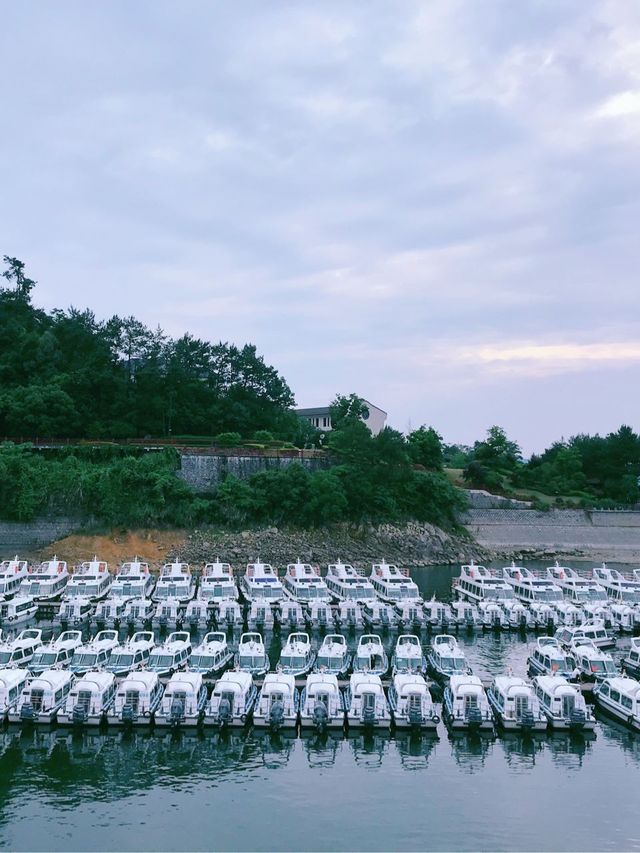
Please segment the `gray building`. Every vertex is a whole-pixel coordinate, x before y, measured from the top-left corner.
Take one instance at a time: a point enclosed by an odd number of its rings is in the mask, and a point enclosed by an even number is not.
[[[324,432],[330,431],[332,428],[330,412],[330,406],[320,406],[322,407],[303,408],[295,410],[297,415],[306,419],[315,427]],[[373,435],[377,435],[384,427],[386,421],[387,413],[383,410],[366,400],[363,400],[367,407],[362,419],[368,427]]]

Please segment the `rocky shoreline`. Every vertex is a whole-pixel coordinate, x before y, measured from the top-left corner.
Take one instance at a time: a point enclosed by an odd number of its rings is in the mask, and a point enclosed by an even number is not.
[[[242,565],[260,559],[280,567],[297,559],[321,566],[340,559],[365,567],[382,559],[404,566],[418,566],[444,564],[456,564],[471,560],[491,560],[492,552],[478,545],[467,535],[446,532],[432,525],[410,523],[405,525],[335,525],[330,528],[314,530],[291,530],[272,527],[232,533],[213,529],[200,529],[192,531],[184,544],[169,555],[196,564],[218,557],[233,564]]]

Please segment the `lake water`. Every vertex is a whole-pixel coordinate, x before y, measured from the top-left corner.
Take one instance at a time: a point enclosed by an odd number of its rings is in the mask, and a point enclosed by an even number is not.
[[[223,736],[151,733],[71,734],[61,729],[28,733],[13,729],[0,732],[0,847],[14,849],[45,850],[274,850],[420,850],[601,850],[640,849],[640,822],[637,816],[637,789],[640,782],[640,737],[601,717],[594,737],[563,735],[548,736],[450,737],[442,723],[437,737],[388,736],[304,737],[272,736],[251,731]],[[535,635],[481,635],[460,639],[474,673],[487,677],[513,669],[516,674],[525,673],[528,648]],[[419,569],[412,573],[425,594],[449,597],[452,568]],[[279,637],[271,637],[272,656],[279,652]]]

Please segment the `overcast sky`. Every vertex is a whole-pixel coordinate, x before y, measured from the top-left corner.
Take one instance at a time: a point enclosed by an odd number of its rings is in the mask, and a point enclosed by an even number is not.
[[[39,282],[34,301],[46,307],[91,306],[99,317],[132,314],[177,336],[185,331],[216,341],[251,342],[287,379],[301,406],[327,403],[336,393],[356,392],[388,411],[390,424],[402,430],[432,423],[448,441],[470,443],[497,422],[529,452],[580,431],[605,432],[639,422],[640,3],[602,0],[363,0],[180,2],[12,2],[1,0],[0,254],[18,255]]]

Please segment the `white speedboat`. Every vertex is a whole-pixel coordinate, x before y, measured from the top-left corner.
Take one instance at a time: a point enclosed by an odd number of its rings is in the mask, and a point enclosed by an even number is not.
[[[315,659],[315,653],[312,649],[308,633],[299,632],[290,634],[282,649],[278,666],[278,670],[283,673],[298,676],[304,675],[312,669]]]
[[[478,604],[483,601],[492,601],[496,603],[513,600],[515,595],[512,587],[501,574],[492,572],[484,566],[473,563],[461,566],[460,576],[453,581],[453,590],[457,596]]]
[[[387,631],[392,629],[397,625],[398,619],[394,607],[390,604],[376,599],[368,602],[363,606],[363,616],[365,624],[369,630],[380,630]]]
[[[535,619],[533,613],[521,601],[515,600],[500,603],[507,618],[510,629],[523,631],[535,627]]]
[[[335,627],[351,630],[363,629],[364,625],[363,608],[360,604],[353,600],[346,599],[338,602],[333,612]]]
[[[0,623],[6,627],[11,628],[29,621],[37,616],[38,604],[31,596],[24,595],[20,593],[9,600],[0,601]]]
[[[169,598],[165,597],[156,605],[156,609],[151,621],[152,628],[156,629],[173,630],[181,628],[183,624],[185,612],[185,607],[180,598],[176,597]]]
[[[118,645],[118,632],[112,628],[98,632],[87,644],[77,647],[69,665],[70,671],[82,676],[89,671],[99,669],[106,665],[112,652]]]
[[[294,600],[284,600],[279,608],[278,620],[281,627],[295,630],[304,627],[305,623],[305,616],[301,604]]]
[[[389,729],[391,724],[391,710],[379,675],[359,671],[351,674],[349,685],[344,695],[347,714],[347,720],[350,728]]]
[[[502,569],[502,576],[512,587],[516,598],[530,609],[534,624],[526,626],[551,630],[555,628],[557,621],[557,613],[554,609],[554,605],[563,601],[563,591],[549,576],[541,576],[522,566],[516,566],[513,562],[510,566]]]
[[[220,674],[232,663],[234,655],[228,644],[226,634],[222,632],[208,632],[204,637],[201,643],[193,649],[189,663],[189,670],[201,674],[205,677],[210,677]]]
[[[351,667],[352,653],[349,651],[346,639],[343,635],[337,634],[329,634],[325,636],[318,652],[315,664],[315,671],[341,677],[345,676]]]
[[[567,729],[575,731],[593,731],[595,723],[592,713],[586,704],[583,695],[576,687],[560,676],[535,676],[534,681],[536,695],[551,727],[555,729]]]
[[[443,713],[446,721],[453,730],[486,731],[493,731],[494,724],[492,712],[488,699],[480,678],[473,675],[452,675],[444,690],[443,699]]]
[[[612,628],[621,632],[629,633],[634,631],[640,622],[640,605],[632,605],[619,601],[611,603],[609,610]]]
[[[207,701],[207,689],[201,672],[186,671],[174,673],[167,684],[160,705],[155,715],[155,726],[168,727],[175,729],[182,727],[195,727],[199,725],[204,715],[205,706]]]
[[[490,599],[484,599],[479,601],[477,605],[480,616],[484,628],[499,631],[509,629],[509,619],[507,613],[498,601]]]
[[[270,667],[270,663],[261,634],[257,632],[248,632],[241,635],[236,660],[236,664],[239,669],[248,672],[253,676],[261,676],[268,672]]]
[[[94,612],[95,606],[93,601],[89,598],[76,595],[72,598],[68,599],[63,599],[59,609],[53,620],[53,625],[70,626],[74,627],[88,624]]]
[[[112,673],[119,679],[146,667],[155,644],[154,633],[150,631],[141,631],[136,633],[128,640],[114,648],[105,666],[106,671]]]
[[[152,594],[156,583],[156,579],[150,570],[148,563],[142,562],[137,558],[132,561],[123,563],[120,567],[115,577],[111,592],[113,598],[135,599],[142,598],[149,598]]]
[[[395,606],[398,625],[402,627],[406,630],[418,630],[424,625],[424,618],[423,605],[410,600],[398,602]]]
[[[200,580],[198,594],[201,599],[216,605],[227,599],[237,601],[239,595],[231,564],[217,561],[208,563],[204,567]]]
[[[527,660],[528,668],[533,675],[541,675],[560,676],[566,678],[575,678],[577,674],[575,660],[562,647],[557,639],[553,637],[541,637],[537,639],[536,644]]]
[[[298,561],[294,563],[288,564],[282,583],[285,590],[292,599],[303,604],[309,603],[313,600],[318,600],[330,602],[331,596],[328,588],[321,576],[319,568]]]
[[[76,597],[85,598],[96,601],[106,597],[110,592],[113,582],[113,577],[109,571],[108,564],[94,556],[93,560],[84,562],[76,566],[64,591],[63,600],[68,600]]]
[[[143,670],[129,675],[118,685],[115,702],[108,711],[107,720],[110,725],[137,726],[145,726],[150,725],[160,704],[164,688],[156,672]]]
[[[75,681],[75,676],[67,670],[57,669],[49,669],[31,679],[21,693],[16,705],[9,710],[8,715],[9,722],[28,724],[51,724],[56,718],[59,710],[65,705],[67,697]]]
[[[42,631],[39,629],[25,629],[12,640],[6,639],[0,642],[0,667],[5,668],[13,666],[22,667],[27,666],[32,659],[37,648],[42,645]]]
[[[321,733],[329,729],[342,729],[345,721],[345,706],[344,697],[340,689],[336,675],[325,672],[311,674],[307,677],[306,685],[302,691],[300,699],[300,717],[302,729],[312,728]]]
[[[536,731],[545,731],[547,727],[547,718],[541,708],[532,684],[521,678],[510,675],[496,677],[487,692],[489,702],[498,721],[505,730]]]
[[[603,623],[599,622],[586,622],[575,628],[567,627],[559,628],[556,632],[555,636],[557,640],[567,648],[585,641],[594,645],[600,648],[606,648],[615,646],[616,642],[615,638],[606,630]]]
[[[247,625],[249,629],[272,630],[275,624],[275,613],[269,602],[261,599],[254,599],[250,601],[247,617]]]
[[[611,604],[607,601],[596,601],[592,602],[590,601],[582,605],[583,610],[586,622],[593,622],[597,621],[602,623],[605,628],[610,628],[614,627],[614,622]]]
[[[150,655],[147,667],[150,672],[155,672],[162,679],[169,679],[174,673],[186,668],[192,649],[191,638],[189,632],[183,631],[178,631],[169,634],[167,638],[163,644],[155,646]]]
[[[535,628],[549,632],[555,631],[559,623],[559,616],[557,611],[551,603],[540,601],[533,601],[528,606],[533,616]]]
[[[28,564],[26,560],[20,560],[17,555],[11,560],[5,560],[0,563],[0,598],[7,598],[16,594],[22,582],[28,575]]]
[[[295,685],[295,676],[283,673],[268,673],[265,678],[256,703],[253,715],[253,724],[257,727],[268,727],[273,731],[278,731],[284,728],[295,728],[297,723],[299,708],[299,692]]]
[[[258,695],[252,676],[249,672],[238,670],[226,671],[216,683],[206,708],[203,722],[205,726],[213,725],[223,729],[229,727],[237,727],[244,726],[252,712]]]
[[[553,602],[553,607],[558,616],[557,621],[558,627],[566,626],[567,627],[575,627],[580,625],[584,622],[586,618],[582,607],[578,606],[567,599],[561,601]]]
[[[640,621],[640,576],[627,577],[617,570],[608,568],[603,562],[602,566],[593,569],[593,577],[605,590],[611,603],[611,611],[614,624],[619,630],[632,631]]]
[[[460,630],[475,631],[482,626],[482,620],[475,604],[463,599],[458,599],[450,603],[451,616],[450,617],[450,624]]]
[[[403,671],[394,674],[392,683],[389,689],[389,703],[397,729],[435,730],[440,719],[433,702],[432,697],[424,678],[420,673],[413,671]]]
[[[580,680],[591,683],[614,677],[619,673],[611,655],[590,643],[580,641],[572,646],[571,653],[576,663]]]
[[[282,601],[285,596],[284,588],[278,577],[274,568],[269,564],[265,564],[258,560],[255,564],[248,564],[245,572],[240,581],[240,590],[248,602],[259,601],[264,605],[269,606]]]
[[[634,679],[626,677],[609,677],[596,685],[593,692],[594,700],[599,707],[636,731],[640,730],[640,683]]]
[[[349,600],[364,604],[376,598],[375,591],[370,581],[366,578],[352,565],[346,564],[339,560],[335,563],[328,566],[326,581],[327,588],[334,599],[338,601]]]
[[[25,668],[15,668],[0,668],[0,723],[5,721],[10,710],[16,706],[23,691],[26,687],[30,676],[29,670]]]
[[[215,619],[216,625],[219,629],[241,627],[244,623],[242,609],[238,601],[234,599],[227,598],[222,600],[215,606]]]
[[[33,674],[37,675],[48,669],[63,668],[68,666],[76,649],[82,645],[82,633],[78,630],[68,630],[46,643],[38,646],[29,664],[29,669]]]
[[[372,566],[370,581],[377,595],[384,601],[394,604],[407,600],[420,604],[423,602],[417,585],[411,578],[408,571],[383,561]]]
[[[630,639],[630,646],[621,663],[622,667],[623,673],[635,677],[640,677],[640,637],[634,637]]]
[[[177,561],[163,566],[151,597],[153,601],[162,603],[169,599],[177,599],[180,603],[185,605],[195,594],[195,580],[191,572],[189,564]]]
[[[436,600],[435,595],[430,599],[425,601],[423,606],[424,620],[426,626],[431,629],[442,630],[448,630],[451,617],[451,613],[449,607],[443,602]]]
[[[360,637],[355,654],[353,664],[354,672],[363,672],[375,675],[384,676],[387,672],[389,668],[389,662],[381,638],[375,634],[365,634]]]
[[[43,562],[38,566],[32,569],[22,581],[19,590],[21,595],[32,597],[36,602],[54,601],[60,598],[64,592],[70,577],[66,562],[60,561],[55,556],[52,560]]]
[[[206,600],[198,596],[189,602],[184,613],[182,624],[192,630],[197,630],[205,629],[213,622],[214,608],[209,606]]]
[[[128,599],[121,597],[109,597],[97,603],[96,609],[90,621],[97,626],[109,628],[118,628],[123,621]]]
[[[130,628],[143,628],[151,624],[156,611],[156,605],[148,598],[135,598],[127,601],[123,616],[123,622]]]
[[[109,711],[115,701],[116,691],[116,683],[114,674],[98,670],[88,672],[75,681],[67,697],[65,705],[58,711],[57,720],[59,725],[90,726],[98,726],[105,722]]]
[[[578,606],[598,602],[606,606],[608,600],[605,589],[597,580],[583,576],[570,567],[562,566],[556,561],[555,565],[546,569],[546,577],[556,583],[562,590],[564,597]]]
[[[333,613],[331,605],[323,600],[312,600],[307,607],[307,621],[310,626],[327,629],[334,624]]]
[[[431,649],[427,656],[427,661],[434,676],[440,681],[445,682],[453,676],[469,675],[471,671],[467,664],[464,653],[453,636],[449,635],[438,635],[433,638]]]
[[[399,672],[426,672],[427,664],[419,637],[415,635],[399,635],[391,662],[392,676]]]

